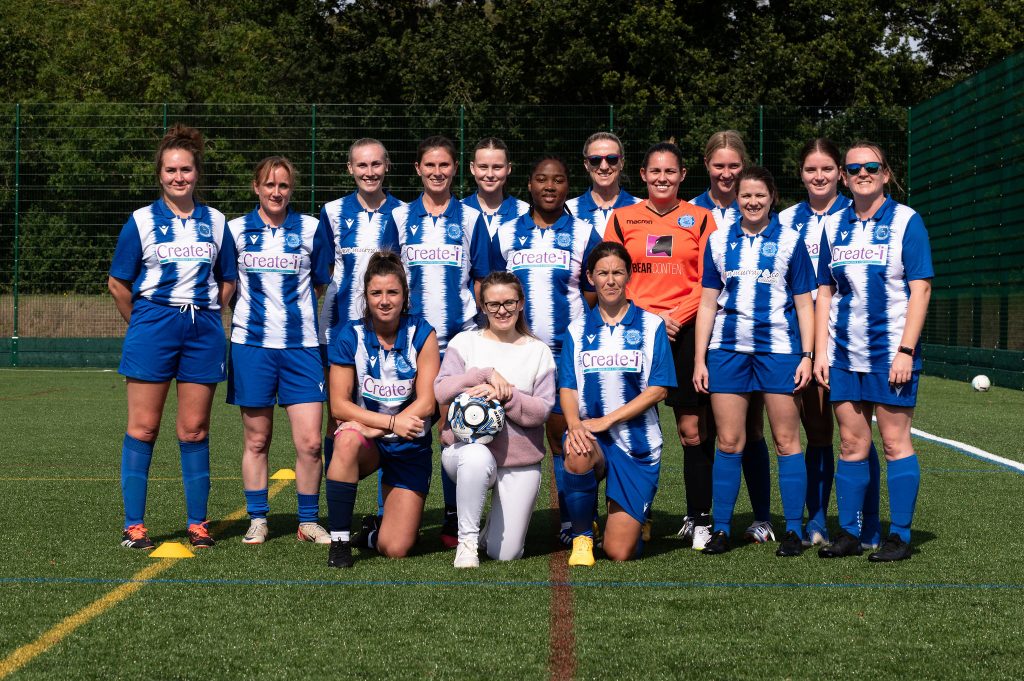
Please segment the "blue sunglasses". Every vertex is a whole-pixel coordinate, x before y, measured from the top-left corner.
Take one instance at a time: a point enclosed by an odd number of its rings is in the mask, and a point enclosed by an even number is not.
[[[873,175],[878,173],[883,165],[879,162],[868,162],[866,163],[853,163],[845,165],[845,169],[848,175],[857,175],[863,167],[869,174]]]

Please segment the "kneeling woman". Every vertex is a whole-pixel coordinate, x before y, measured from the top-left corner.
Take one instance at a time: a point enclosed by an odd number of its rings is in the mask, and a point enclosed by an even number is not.
[[[349,322],[329,345],[331,413],[340,424],[335,436],[334,454],[327,473],[326,491],[331,542],[328,567],[352,567],[350,532],[358,480],[381,468],[385,514],[380,529],[360,535],[357,542],[362,548],[374,549],[389,557],[405,557],[415,543],[430,482],[432,445],[430,420],[436,408],[432,387],[441,361],[434,329],[420,316],[407,314],[410,299],[406,275],[398,255],[382,251],[371,256],[364,275],[365,319]]]
[[[796,230],[783,229],[772,210],[778,195],[770,172],[755,166],[740,173],[738,196],[741,220],[730,227],[716,231],[708,240],[702,278],[703,292],[696,320],[696,350],[693,379],[696,390],[710,394],[719,438],[713,469],[713,535],[703,550],[707,555],[728,552],[730,527],[741,478],[747,413],[755,393],[762,393],[778,455],[780,489],[787,529],[776,555],[793,556],[802,553],[802,520],[807,477],[801,445],[798,394],[811,380],[814,317],[811,295],[815,282],[807,249]]]
[[[462,332],[450,341],[434,389],[438,402],[451,403],[459,393],[501,401],[505,410],[506,426],[489,444],[456,442],[447,423],[441,437],[446,447],[442,454],[442,466],[456,484],[459,541],[453,566],[464,569],[479,566],[478,547],[482,542],[489,557],[499,561],[522,557],[527,530],[539,489],[544,448],[544,426],[554,404],[556,367],[549,347],[530,333],[523,314],[524,291],[515,274],[494,271],[481,282],[481,299],[487,318],[487,328]],[[493,488],[492,509],[482,533],[480,525],[487,490]]]
[[[573,549],[568,565],[593,565],[592,518],[599,480],[607,476],[606,492],[608,516],[603,543],[604,551],[611,560],[626,561],[638,553],[646,511],[657,493],[662,439],[656,404],[665,398],[669,388],[676,387],[674,363],[663,319],[639,308],[627,299],[625,293],[633,262],[628,252],[620,243],[602,242],[591,252],[586,265],[588,278],[597,291],[597,306],[570,325],[563,339],[559,368],[560,403],[566,419],[564,493],[572,525]]]

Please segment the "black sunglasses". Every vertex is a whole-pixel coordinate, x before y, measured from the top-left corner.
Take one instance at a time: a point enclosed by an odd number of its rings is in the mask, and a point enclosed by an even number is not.
[[[844,167],[848,175],[857,175],[863,167],[869,174],[873,175],[878,173],[883,165],[879,162],[869,162],[865,163],[854,163],[848,164]]]
[[[594,155],[584,156],[589,165],[595,168],[599,167],[603,161],[607,161],[608,165],[611,167],[617,166],[622,158],[621,154],[610,154],[606,155]]]

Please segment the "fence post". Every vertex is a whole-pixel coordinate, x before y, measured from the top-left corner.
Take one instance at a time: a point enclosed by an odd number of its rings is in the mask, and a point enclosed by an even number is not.
[[[459,110],[459,179],[460,195],[465,195],[466,189],[464,174],[465,174],[465,129],[464,125],[465,105],[460,103]]]
[[[609,132],[614,133],[614,105],[609,103]]]
[[[162,119],[163,135],[164,133],[166,136],[167,130],[168,105],[165,101],[162,105]]]
[[[907,171],[907,192],[906,201],[908,205],[910,205],[911,199],[912,183],[911,185],[911,136],[912,130],[911,126],[912,116],[912,107],[908,106],[907,109],[907,155],[906,159]]]
[[[14,253],[13,274],[13,310],[10,364],[13,368],[18,366],[19,334],[19,314],[20,240],[20,103],[15,103],[15,158],[14,181],[14,240],[13,249]]]
[[[315,161],[316,155],[316,104],[311,104],[311,161],[310,182],[311,192],[310,215],[317,215],[316,208],[316,165]]]
[[[758,157],[758,164],[764,166],[764,154],[763,150],[764,142],[764,130],[763,109],[763,105],[758,105],[759,125]]]

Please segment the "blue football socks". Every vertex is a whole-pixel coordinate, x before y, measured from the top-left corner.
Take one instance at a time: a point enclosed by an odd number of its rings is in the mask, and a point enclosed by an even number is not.
[[[864,503],[862,511],[862,527],[860,537],[862,543],[874,546],[879,545],[881,540],[880,499],[880,469],[878,452],[872,441],[867,461],[869,473],[869,481],[866,489]]]
[[[319,509],[319,494],[307,494],[297,493],[297,514],[299,523],[313,522],[317,522]]]
[[[791,531],[796,532],[798,536],[802,536],[803,524],[803,513],[807,484],[807,472],[804,453],[798,453],[793,455],[777,456],[779,472],[779,486],[787,532]]]
[[[564,494],[565,502],[572,527],[572,536],[593,536],[593,510],[595,506],[598,486],[596,476],[592,470],[582,474],[575,474],[565,470],[563,474]]]
[[[911,527],[920,485],[920,470],[918,457],[914,454],[908,457],[888,462],[887,467],[887,478],[891,517],[890,532],[898,535],[905,542],[909,543],[911,536]]]
[[[744,455],[740,453],[726,453],[716,449],[712,473],[712,487],[713,501],[712,505],[713,527],[714,532],[723,531],[729,536],[733,513],[739,490],[743,468]]]
[[[827,528],[827,513],[835,472],[835,464],[833,446],[808,446],[805,456],[807,479],[806,504],[808,515],[807,527],[812,527],[822,532]]]
[[[553,455],[552,459],[553,475],[557,493],[561,526],[564,528],[571,524],[569,513],[566,503],[564,492],[564,480],[565,472],[563,455]],[[596,494],[595,496],[595,505],[596,503]]]
[[[205,522],[207,518],[207,509],[210,490],[210,462],[209,437],[197,442],[179,442],[182,476],[184,486],[187,515],[189,525]]]
[[[353,483],[336,481],[328,479],[325,485],[325,493],[328,510],[328,528],[331,533],[332,540],[349,541],[353,514],[356,498],[357,484]]]
[[[265,519],[269,512],[269,505],[268,488],[254,490],[244,490],[247,512],[251,519]]]
[[[744,448],[742,462],[743,476],[746,482],[755,521],[770,521],[771,476],[769,451],[765,438],[752,442],[748,442]]]
[[[847,532],[855,537],[859,537],[861,530],[861,515],[864,503],[866,489],[869,483],[869,466],[866,460],[855,462],[840,459],[836,466],[835,485],[840,526]]]
[[[125,433],[122,448],[121,475],[121,484],[125,517],[124,527],[142,523],[145,513],[148,479],[154,446],[154,442],[143,442]]]

